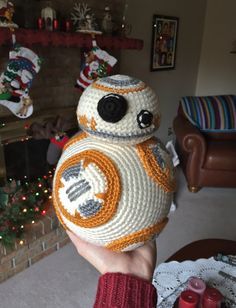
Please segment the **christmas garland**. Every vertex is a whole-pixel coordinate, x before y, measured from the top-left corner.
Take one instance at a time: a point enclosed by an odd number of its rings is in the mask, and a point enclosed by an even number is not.
[[[7,248],[13,246],[16,240],[19,239],[19,244],[24,244],[23,237],[25,231],[25,226],[29,224],[29,223],[34,224],[37,219],[45,215],[47,210],[46,207],[47,202],[51,197],[51,188],[52,172],[50,170],[49,174],[40,178],[33,182],[9,180],[4,187],[0,187],[0,243]]]

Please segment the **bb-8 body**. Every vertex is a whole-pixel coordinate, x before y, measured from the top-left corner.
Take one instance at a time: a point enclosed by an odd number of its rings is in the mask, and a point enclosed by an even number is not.
[[[63,225],[86,241],[118,251],[130,250],[134,249],[161,232],[167,222],[167,217],[171,204],[175,183],[171,158],[159,140],[152,138],[153,133],[156,129],[159,121],[158,105],[154,94],[144,83],[127,76],[116,75],[111,77],[101,79],[90,86],[83,94],[78,105],[77,114],[79,122],[83,132],[75,136],[67,143],[57,166],[54,179],[53,200],[58,217]],[[147,98],[147,102],[143,101],[143,97]]]

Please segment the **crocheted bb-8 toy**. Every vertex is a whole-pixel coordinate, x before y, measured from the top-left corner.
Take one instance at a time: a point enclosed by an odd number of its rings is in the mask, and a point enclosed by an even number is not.
[[[99,79],[85,90],[80,99],[77,110],[78,121],[83,132],[76,135],[65,145],[64,150],[56,168],[53,185],[53,201],[59,220],[65,228],[70,230],[81,238],[91,243],[109,248],[116,251],[123,251],[132,250],[158,235],[167,223],[167,217],[175,188],[175,181],[172,163],[170,156],[161,142],[152,137],[159,125],[160,117],[157,99],[153,91],[142,81],[124,75],[116,75]]]

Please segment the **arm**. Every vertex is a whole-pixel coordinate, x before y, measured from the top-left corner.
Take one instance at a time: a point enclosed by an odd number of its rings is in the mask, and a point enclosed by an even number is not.
[[[155,287],[148,281],[135,276],[119,273],[106,273],[99,278],[96,298],[94,308],[109,307],[133,307],[152,308],[156,307],[157,301],[157,296]]]
[[[151,283],[156,261],[156,245],[155,241],[151,241],[133,251],[123,252],[115,252],[111,251],[106,248],[94,245],[84,241],[79,238],[67,230],[68,235],[75,246],[79,254],[82,256],[96,268],[102,275],[99,280],[96,299],[94,306],[94,308],[119,307],[127,308],[130,307],[151,308],[156,307],[157,297],[156,291]]]

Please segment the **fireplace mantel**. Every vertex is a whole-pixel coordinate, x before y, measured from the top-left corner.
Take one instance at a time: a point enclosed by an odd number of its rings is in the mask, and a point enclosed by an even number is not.
[[[76,106],[70,106],[72,107],[59,108],[55,111],[54,109],[48,109],[36,112],[29,118],[21,120],[15,117],[2,118],[0,122],[4,123],[4,127],[0,128],[0,144],[6,144],[19,141],[23,141],[31,138],[27,134],[27,130],[32,123],[36,122],[41,123],[45,123],[50,120],[54,119],[56,116],[60,116],[65,117],[70,120],[70,129],[77,127],[78,125],[76,118]]]
[[[67,47],[92,48],[92,36],[89,34],[79,33],[53,32],[41,30],[23,29],[17,29],[15,30],[17,42],[26,46],[31,46],[35,44],[40,45],[44,47],[50,46],[57,47]],[[130,38],[114,36],[100,35],[96,35],[96,40],[100,48],[113,49],[132,49],[141,50],[143,47],[143,41],[139,39]],[[11,44],[11,31],[6,28],[0,28],[0,46],[6,44]]]

